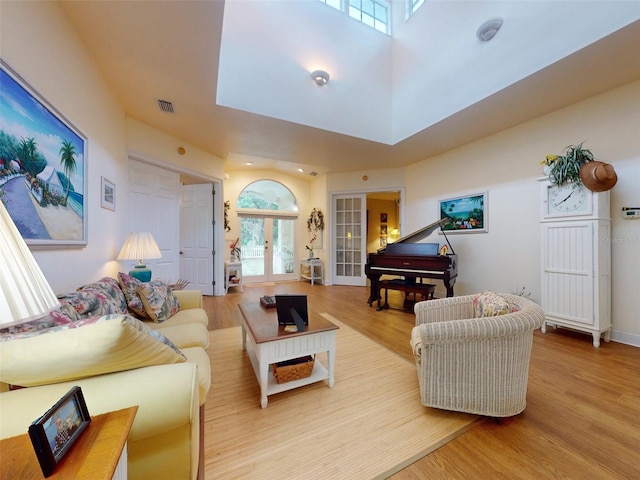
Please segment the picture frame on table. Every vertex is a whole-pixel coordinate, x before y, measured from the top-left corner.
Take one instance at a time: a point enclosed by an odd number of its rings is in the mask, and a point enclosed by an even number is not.
[[[488,192],[478,193],[439,200],[440,219],[444,220],[441,229],[447,233],[488,233]]]
[[[2,121],[0,125],[0,150],[15,152],[14,159],[0,158],[0,193],[9,213],[25,241],[30,247],[87,246],[87,162],[88,140],[81,132],[4,61],[0,58],[0,81]]]
[[[49,477],[54,471],[65,455],[92,421],[90,416],[80,387],[75,386],[59,400],[42,416],[33,422],[29,427],[28,432],[39,463],[44,476]]]
[[[115,201],[116,199],[116,188],[114,183],[104,177],[101,177],[101,207],[110,210],[115,211],[116,207]]]

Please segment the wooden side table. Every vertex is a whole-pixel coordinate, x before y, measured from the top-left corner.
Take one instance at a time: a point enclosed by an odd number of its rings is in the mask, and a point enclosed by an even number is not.
[[[90,424],[62,459],[49,479],[99,480],[120,479],[127,480],[127,439],[138,408],[134,406],[125,409],[94,416]],[[28,434],[2,439],[0,443],[2,458],[0,465],[0,479],[43,480],[43,474]]]

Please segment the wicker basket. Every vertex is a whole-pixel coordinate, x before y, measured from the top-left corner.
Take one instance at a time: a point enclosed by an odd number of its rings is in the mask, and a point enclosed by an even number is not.
[[[272,364],[274,378],[278,384],[309,377],[312,372],[314,364],[314,357],[310,356],[303,357]]]

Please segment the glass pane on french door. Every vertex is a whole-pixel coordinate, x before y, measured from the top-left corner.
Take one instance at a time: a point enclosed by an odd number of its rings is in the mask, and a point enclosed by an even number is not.
[[[333,214],[335,235],[334,242],[335,247],[333,271],[334,277],[332,283],[336,284],[366,286],[366,277],[364,273],[364,266],[366,262],[366,241],[363,223],[366,218],[366,195],[349,195],[347,196],[335,196],[333,204],[334,216]]]
[[[249,283],[295,279],[294,267],[295,237],[295,229],[296,219],[261,216],[243,216],[241,220],[241,235],[240,240],[244,282]]]
[[[293,279],[297,277],[294,272],[295,268],[294,258],[295,234],[295,230],[296,220],[288,218],[273,218],[272,239],[273,253],[271,261],[272,265],[271,271],[272,273],[271,280],[278,280]]]

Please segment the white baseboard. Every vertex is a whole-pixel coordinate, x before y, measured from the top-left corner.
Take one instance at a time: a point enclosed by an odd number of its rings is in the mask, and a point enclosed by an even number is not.
[[[636,347],[640,347],[640,335],[614,330],[612,328],[611,335],[611,340],[616,342],[625,344],[630,345]]]

